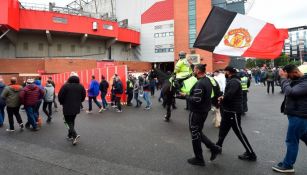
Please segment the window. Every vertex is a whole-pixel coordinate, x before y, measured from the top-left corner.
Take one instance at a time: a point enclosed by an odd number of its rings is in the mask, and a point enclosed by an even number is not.
[[[155,33],[154,36],[154,38],[158,38],[159,37],[159,33]]]
[[[169,32],[169,36],[174,36],[174,33],[173,32]]]
[[[44,47],[43,43],[39,43],[38,45],[38,49],[39,51],[43,51]]]
[[[76,49],[75,45],[71,45],[71,52],[75,52],[75,47]]]
[[[61,44],[57,44],[57,51],[62,51],[62,45]]]
[[[53,21],[54,23],[58,23],[67,24],[67,19],[66,18],[58,17],[53,17]]]
[[[194,43],[196,39],[196,0],[189,0],[188,3],[189,7],[188,8],[189,27],[189,47],[192,48]]]
[[[108,24],[103,24],[103,29],[109,30],[113,30],[113,26]]]
[[[154,27],[155,30],[162,29],[162,25],[159,25],[157,26]]]
[[[29,43],[25,42],[23,44],[23,50],[28,50],[28,44]]]
[[[163,36],[161,37],[166,37],[166,33],[164,32],[160,34]]]

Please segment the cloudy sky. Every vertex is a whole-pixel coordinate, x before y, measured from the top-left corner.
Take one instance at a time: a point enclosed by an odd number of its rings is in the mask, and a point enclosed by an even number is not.
[[[307,4],[307,0],[247,0],[250,2],[254,2],[249,11],[248,15],[274,24],[278,27],[282,28],[300,26],[307,25],[307,14],[306,10]],[[42,4],[47,4],[51,1],[56,3],[56,5],[60,6],[64,6],[73,0],[19,0],[22,2],[28,2]]]

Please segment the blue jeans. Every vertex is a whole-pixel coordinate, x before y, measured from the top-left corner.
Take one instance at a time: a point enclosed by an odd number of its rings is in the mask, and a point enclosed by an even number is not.
[[[300,139],[304,141],[307,145],[307,119],[297,117],[288,115],[289,124],[287,134],[286,140],[287,150],[286,155],[283,161],[283,166],[286,168],[292,168],[296,160],[298,152],[299,146],[299,141]]]
[[[37,122],[36,124],[37,120],[37,115],[35,110],[36,108],[36,106],[25,106],[25,110],[28,118],[28,122],[32,125],[33,128],[37,128]]]
[[[143,97],[146,102],[146,107],[150,107],[152,103],[151,104],[149,93],[148,91],[144,91]]]
[[[108,104],[105,97],[106,97],[106,93],[101,93],[101,97],[103,109],[104,107],[105,109],[108,105]]]
[[[100,110],[101,106],[97,100],[97,96],[93,96],[95,97],[87,97],[90,99],[88,100],[89,106],[89,111],[92,111],[92,100],[93,100],[95,104],[99,107]]]
[[[4,121],[5,115],[4,111],[5,105],[0,105],[0,125],[3,125]]]

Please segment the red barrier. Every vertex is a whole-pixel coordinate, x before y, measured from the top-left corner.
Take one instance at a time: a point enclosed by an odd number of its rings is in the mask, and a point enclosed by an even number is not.
[[[85,70],[79,71],[77,72],[80,79],[80,83],[87,89],[91,80],[91,76],[94,75],[96,80],[100,82],[101,80],[101,75],[104,75],[106,80],[109,82],[109,89],[106,98],[109,103],[111,100],[111,89],[113,82],[113,78],[115,74],[117,74],[122,82],[123,83],[124,91],[126,90],[127,70],[127,66],[125,65],[121,65],[119,66],[109,66],[104,68],[100,68]],[[48,80],[48,77],[52,77],[53,80],[56,86],[55,90],[57,94],[58,93],[60,89],[65,83],[69,77],[70,73],[71,72],[65,72],[65,73],[50,75],[43,75],[42,78],[42,84],[45,85],[47,80]],[[126,94],[123,94],[121,101],[125,103],[127,99]],[[100,98],[100,94],[98,98],[99,100]]]

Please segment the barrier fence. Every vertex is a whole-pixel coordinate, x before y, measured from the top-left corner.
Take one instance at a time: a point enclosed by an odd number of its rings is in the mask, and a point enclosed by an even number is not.
[[[91,79],[91,75],[95,75],[95,79],[99,82],[101,81],[101,76],[104,75],[105,79],[108,81],[109,85],[108,93],[107,94],[106,99],[109,103],[111,100],[111,89],[113,82],[113,78],[115,74],[117,74],[122,82],[125,93],[126,87],[127,73],[127,65],[122,65],[118,66],[110,66],[103,68],[98,68],[79,71],[74,71],[77,72],[80,79],[80,83],[88,90]],[[68,79],[70,75],[71,72],[67,72],[63,73],[50,75],[42,75],[42,84],[45,85],[48,79],[48,77],[52,77],[53,80],[55,84],[55,92],[58,93],[60,89],[65,83]],[[126,103],[127,99],[126,95],[124,92],[121,99],[122,103]],[[100,95],[99,93],[98,99],[101,100]]]

